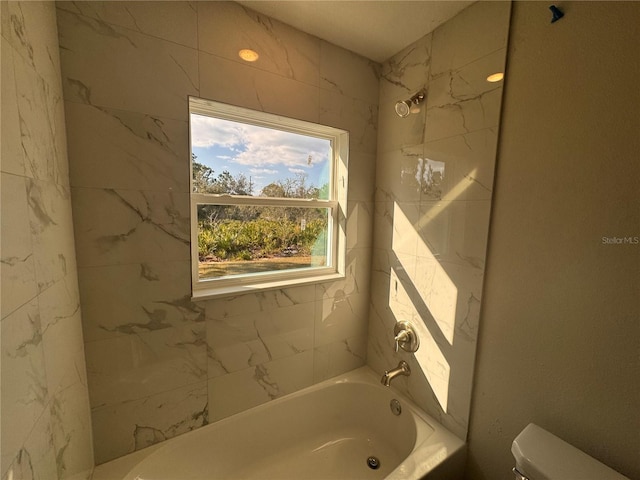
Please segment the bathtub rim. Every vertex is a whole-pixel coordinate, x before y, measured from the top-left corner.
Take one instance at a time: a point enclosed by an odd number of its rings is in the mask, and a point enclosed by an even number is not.
[[[94,473],[93,480],[103,480],[117,478],[125,480],[142,463],[157,455],[162,455],[176,447],[178,439],[189,433],[202,432],[208,427],[235,421],[239,418],[261,411],[273,405],[326,388],[332,385],[348,383],[356,384],[361,383],[372,385],[381,389],[390,389],[394,397],[401,401],[405,412],[409,410],[411,414],[427,424],[432,430],[427,436],[418,434],[418,438],[410,453],[386,478],[390,480],[407,480],[423,478],[449,458],[457,456],[465,447],[465,443],[444,427],[433,417],[420,409],[415,403],[393,387],[385,387],[380,384],[379,376],[370,367],[366,365],[350,371],[243,411],[219,420],[208,425],[134,452],[96,467]]]

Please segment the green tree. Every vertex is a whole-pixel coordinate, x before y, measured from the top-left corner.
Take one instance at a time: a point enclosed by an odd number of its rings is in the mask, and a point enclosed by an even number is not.
[[[192,163],[193,185],[193,191],[197,193],[211,193],[210,190],[213,180],[214,171],[209,167],[196,161],[197,156],[192,153]]]
[[[252,195],[252,186],[250,182],[243,173],[233,177],[229,171],[225,170],[210,182],[212,190],[210,193],[238,195]]]
[[[252,195],[253,187],[250,180],[243,174],[239,174],[234,177],[229,171],[225,170],[216,177],[213,177],[215,173],[213,169],[196,161],[197,156],[192,153],[193,188],[194,192],[203,193],[240,195]]]
[[[262,189],[261,196],[292,198],[318,198],[319,191],[321,190],[313,185],[307,185],[308,174],[304,173],[296,173],[294,177],[290,177],[283,179],[276,180]]]
[[[278,198],[286,196],[284,187],[282,186],[280,181],[276,181],[264,187],[261,192],[261,196],[272,197],[278,197]]]
[[[198,239],[200,259],[211,257],[219,259],[242,259],[246,260],[275,255],[287,256],[301,254],[309,255],[319,236],[323,235],[327,223],[326,210],[321,208],[287,207],[267,207],[228,205],[203,205],[198,207],[198,220],[200,225]],[[192,154],[193,187],[195,192],[202,193],[238,195],[253,195],[253,184],[244,174],[233,175],[226,169],[216,176],[213,169],[196,161],[196,156]],[[277,180],[263,188],[259,194],[273,198],[320,198],[329,186],[319,188],[308,184],[308,174],[298,173],[291,177]]]

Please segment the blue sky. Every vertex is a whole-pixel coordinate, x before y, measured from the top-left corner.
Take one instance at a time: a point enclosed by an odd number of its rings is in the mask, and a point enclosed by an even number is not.
[[[278,179],[293,178],[299,173],[308,174],[307,185],[321,186],[329,181],[329,157],[332,149],[328,140],[291,133],[257,126],[193,114],[191,114],[191,135],[192,151],[197,157],[197,161],[208,166],[214,170],[216,176],[226,170],[234,176],[241,173],[250,178],[254,188],[254,195],[258,195],[262,188]]]

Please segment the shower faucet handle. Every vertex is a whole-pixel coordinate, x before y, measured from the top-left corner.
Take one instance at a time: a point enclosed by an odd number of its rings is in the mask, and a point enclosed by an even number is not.
[[[394,328],[395,352],[398,352],[400,348],[409,353],[414,353],[419,348],[419,339],[415,328],[408,321],[398,321]]]
[[[407,330],[402,330],[396,335],[395,336],[395,352],[399,352],[400,343],[404,344],[405,342],[410,341],[410,339],[411,333]]]

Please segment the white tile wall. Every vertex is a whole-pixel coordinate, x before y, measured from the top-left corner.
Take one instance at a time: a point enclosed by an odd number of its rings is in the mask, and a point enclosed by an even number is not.
[[[0,352],[2,367],[0,392],[2,407],[0,434],[2,441],[0,477],[62,479],[88,475],[93,465],[91,426],[76,266],[57,34],[54,4],[49,2],[1,2],[2,90],[1,241],[2,245],[1,342]]]
[[[69,138],[70,173],[85,340],[97,463],[103,462],[365,364],[370,259],[372,246],[373,202],[378,112],[378,64],[230,2],[132,2],[128,12],[115,2],[76,2],[58,4],[62,71]],[[189,168],[188,133],[188,94],[342,128],[350,131],[350,164],[347,275],[345,280],[195,303],[190,301],[188,197]],[[258,49],[262,58],[250,66],[237,57],[239,48]],[[160,408],[168,398],[172,408]]]
[[[57,6],[62,78],[60,87],[58,57],[42,46],[56,35],[52,5],[2,3],[3,143],[2,187],[3,205],[3,374],[8,364],[16,375],[3,376],[3,404],[16,409],[11,435],[9,451],[3,442],[2,474],[11,463],[16,472],[31,465],[49,479],[79,473],[91,465],[89,418],[73,414],[88,409],[85,386],[88,381],[97,463],[115,458],[365,364],[381,372],[406,357],[415,373],[397,384],[461,438],[466,435],[501,99],[501,84],[487,84],[486,75],[504,68],[509,3],[481,1],[393,57],[382,66],[230,2],[128,2],[61,2]],[[190,301],[188,199],[188,94],[347,129],[351,133],[347,277],[340,281],[194,303]],[[418,325],[424,345],[416,356],[394,355],[390,332],[396,320],[409,319]],[[419,114],[397,118],[392,105],[424,87],[429,95]],[[31,48],[12,33],[8,17],[22,23],[33,39]],[[25,405],[4,397],[6,381],[34,400]],[[238,49],[258,48],[262,59],[250,66],[237,58]],[[72,227],[75,231],[84,341],[82,337]],[[31,28],[39,15],[49,19],[39,29]],[[70,169],[66,164],[65,111]],[[87,356],[88,380],[84,375],[84,348]],[[35,109],[30,98],[48,107]]]
[[[411,377],[396,379],[396,385],[410,395],[423,408],[461,438],[466,438],[492,192],[502,87],[502,83],[487,83],[486,76],[504,70],[510,4],[506,2],[478,2],[393,57],[383,65],[380,89],[377,174],[376,180],[371,298],[367,363],[379,373],[396,366],[400,358],[408,361],[412,370]],[[412,321],[419,332],[421,346],[416,354],[394,353],[393,326],[399,320]],[[401,119],[395,114],[394,104],[422,89],[428,93],[419,113]]]

